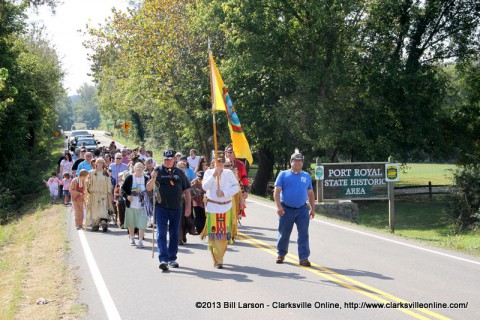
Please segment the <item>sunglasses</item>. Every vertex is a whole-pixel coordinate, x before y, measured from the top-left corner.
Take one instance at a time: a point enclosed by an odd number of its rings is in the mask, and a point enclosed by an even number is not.
[[[121,157],[117,157],[114,159],[119,160],[117,159],[122,160],[122,158]]]

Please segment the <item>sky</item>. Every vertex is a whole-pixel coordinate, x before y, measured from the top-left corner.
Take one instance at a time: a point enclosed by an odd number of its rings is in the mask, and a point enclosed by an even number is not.
[[[55,15],[52,14],[49,8],[45,7],[40,8],[38,15],[32,12],[29,13],[29,20],[45,24],[47,37],[55,47],[62,62],[63,69],[65,73],[64,85],[69,95],[75,95],[78,89],[85,83],[93,84],[92,78],[87,75],[90,71],[90,63],[87,58],[87,49],[81,44],[86,38],[79,29],[85,30],[86,24],[96,27],[100,23],[104,23],[105,19],[112,15],[111,8],[114,7],[121,10],[125,10],[128,5],[128,0],[64,0],[56,9]]]

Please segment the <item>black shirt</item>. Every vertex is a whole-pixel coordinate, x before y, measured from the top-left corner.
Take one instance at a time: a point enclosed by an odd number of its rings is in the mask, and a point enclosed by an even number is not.
[[[72,166],[72,171],[76,171],[78,167],[79,164],[85,160],[85,159],[80,158],[76,160]],[[76,175],[78,176],[78,172]]]
[[[161,198],[161,204],[156,203],[163,207],[170,209],[182,209],[182,198],[183,192],[191,187],[187,177],[182,170],[176,167],[169,169],[162,166],[158,166],[158,167],[154,169],[158,172],[156,179],[157,183],[159,183],[159,190]]]

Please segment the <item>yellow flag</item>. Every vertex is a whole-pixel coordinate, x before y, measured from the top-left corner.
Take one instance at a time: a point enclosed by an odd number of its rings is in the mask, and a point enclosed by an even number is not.
[[[211,70],[211,74],[213,101],[213,106],[212,106],[215,110],[226,111],[225,101],[223,95],[222,91],[224,86],[224,84],[219,72],[213,59],[213,57],[211,54],[209,55]]]
[[[242,128],[241,124],[227,90],[226,89],[223,81],[214,61],[211,52],[209,56],[212,87],[212,108],[215,110],[224,110],[227,114],[229,129],[235,154],[237,158],[245,158],[251,164],[253,163],[253,159],[249,145]]]

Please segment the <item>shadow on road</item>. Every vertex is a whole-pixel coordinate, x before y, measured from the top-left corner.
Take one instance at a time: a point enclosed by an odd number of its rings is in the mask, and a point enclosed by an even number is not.
[[[325,268],[341,275],[353,277],[369,277],[378,279],[383,280],[394,280],[394,278],[388,277],[381,274],[362,270],[352,269],[338,269],[326,267],[324,265],[324,269]]]
[[[185,267],[181,267],[181,269],[176,269],[174,274],[181,274],[198,277],[204,279],[217,281],[224,280],[233,280],[239,282],[253,282],[248,275],[257,275],[263,277],[293,279],[298,280],[305,279],[305,277],[297,273],[290,273],[274,271],[255,267],[224,264],[223,270],[217,270],[212,267],[212,271]]]

